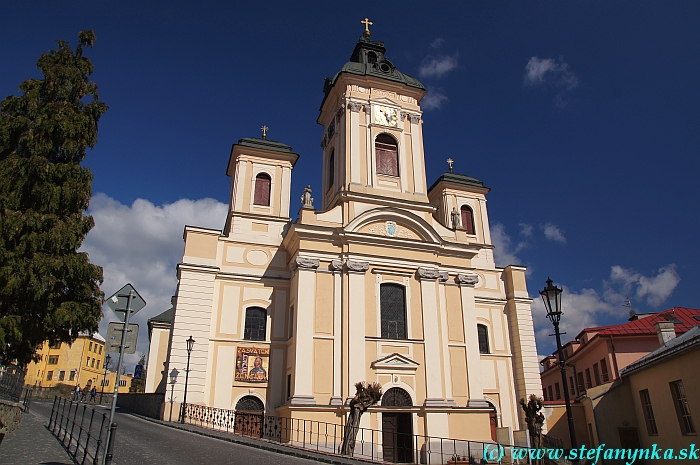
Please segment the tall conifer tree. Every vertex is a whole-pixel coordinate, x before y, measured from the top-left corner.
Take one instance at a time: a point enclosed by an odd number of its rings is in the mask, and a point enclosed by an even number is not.
[[[0,364],[15,361],[22,367],[35,357],[36,349],[44,342],[72,342],[81,331],[95,332],[102,316],[101,307],[104,296],[99,287],[103,279],[102,267],[91,264],[86,253],[76,252],[94,224],[92,217],[85,214],[91,195],[92,172],[82,165],[88,147],[93,148],[97,140],[98,120],[108,107],[99,100],[96,84],[89,79],[94,69],[91,61],[83,55],[83,46],[93,47],[96,34],[91,30],[79,32],[79,44],[74,52],[66,41],[58,41],[58,49],[42,54],[37,63],[44,79],[28,79],[20,85],[21,96],[9,96],[0,103]]]

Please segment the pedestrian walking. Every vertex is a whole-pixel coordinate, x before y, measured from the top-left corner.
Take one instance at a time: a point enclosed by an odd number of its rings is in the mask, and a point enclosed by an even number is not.
[[[89,385],[86,386],[86,387],[82,389],[81,394],[81,402],[86,402],[88,393],[89,393]]]
[[[74,401],[78,401],[79,399],[81,388],[80,389],[80,384],[77,384],[75,388],[74,387],[73,398]]]
[[[96,395],[97,393],[96,388],[94,385],[90,391],[90,402],[95,402],[96,400]]]

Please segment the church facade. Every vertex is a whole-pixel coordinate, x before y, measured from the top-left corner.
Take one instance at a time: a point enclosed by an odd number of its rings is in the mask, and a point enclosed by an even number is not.
[[[181,373],[172,388],[176,405],[183,397],[188,337],[194,337],[186,402],[235,410],[263,410],[268,414],[342,424],[357,381],[376,382],[382,386],[383,399],[363,416],[361,426],[378,430],[391,427],[414,434],[481,441],[495,440],[495,428],[525,429],[517,400],[542,391],[524,267],[495,267],[486,203],[487,186],[475,178],[447,171],[429,186],[426,179],[420,102],[427,92],[419,81],[401,72],[385,56],[385,45],[366,36],[359,39],[348,63],[326,84],[318,122],[324,128],[322,139],[323,178],[316,205],[306,189],[297,221],[291,221],[291,175],[298,156],[290,146],[264,138],[246,138],[233,145],[226,174],[232,178],[229,211],[223,231],[186,226],[184,256],[178,267],[178,283],[166,370]]]

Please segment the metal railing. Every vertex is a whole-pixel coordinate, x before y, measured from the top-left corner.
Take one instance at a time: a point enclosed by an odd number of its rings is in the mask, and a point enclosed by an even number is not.
[[[19,403],[22,396],[22,392],[24,387],[25,372],[17,366],[12,364],[0,365],[0,399]]]
[[[258,438],[309,450],[336,455],[340,454],[344,431],[344,425],[311,420],[265,415],[260,412],[246,412],[189,404],[185,404],[184,414],[186,423],[236,434]],[[502,445],[506,455],[500,454],[498,460],[487,460],[488,451],[498,447],[493,443],[444,438],[396,432],[382,431],[359,427],[353,457],[372,461],[383,462],[434,464],[461,463],[479,464],[506,461],[509,457],[510,445]]]
[[[109,420],[108,416],[85,405],[55,396],[48,428],[64,446],[75,462],[81,465],[87,464],[99,465],[104,452],[105,443]]]

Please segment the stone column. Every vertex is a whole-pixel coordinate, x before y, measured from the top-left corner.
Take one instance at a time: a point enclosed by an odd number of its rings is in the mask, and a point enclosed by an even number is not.
[[[369,268],[369,262],[347,260],[346,265],[348,276],[349,322],[348,329],[348,355],[349,377],[347,381],[348,395],[349,400],[355,393],[354,383],[366,380],[365,339],[365,274]]]
[[[313,395],[313,325],[315,309],[315,296],[316,278],[315,273],[320,263],[318,259],[314,259],[297,256],[292,266],[296,269],[297,277],[296,311],[295,332],[296,337],[295,350],[295,366],[293,395],[290,400],[290,405],[315,405],[316,401]]]
[[[425,406],[445,406],[446,403],[442,387],[443,379],[441,338],[439,328],[438,303],[438,289],[437,280],[439,276],[438,270],[427,268],[418,268],[417,276],[420,281],[424,328],[425,351],[426,393]],[[429,359],[438,363],[428,363]]]
[[[342,395],[341,383],[342,377],[342,284],[342,276],[343,262],[339,260],[333,260],[329,268],[333,273],[333,361],[334,359],[333,387],[332,396],[330,400],[330,405],[343,405]]]
[[[354,102],[350,102],[346,105],[350,111],[350,164],[350,184],[360,184],[360,151],[361,153],[360,140],[359,113],[363,106],[362,104]]]
[[[483,385],[481,379],[481,361],[478,342],[478,335],[476,317],[474,290],[474,286],[478,283],[479,278],[477,274],[466,273],[457,275],[456,281],[460,286],[464,326],[466,346],[469,396],[468,407],[483,408],[490,408],[483,396]]]

